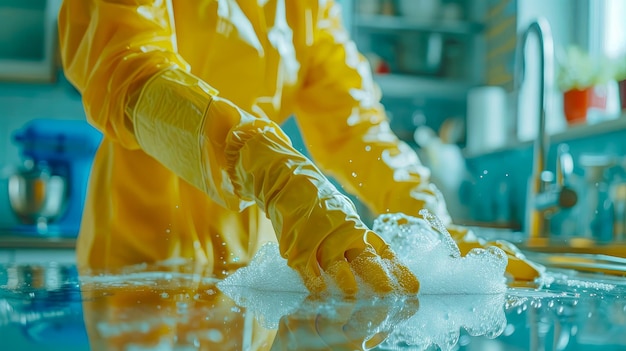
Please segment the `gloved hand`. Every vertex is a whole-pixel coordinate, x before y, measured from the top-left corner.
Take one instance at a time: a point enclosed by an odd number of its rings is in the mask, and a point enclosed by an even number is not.
[[[389,299],[333,301],[331,308],[320,307],[318,300],[303,304],[303,308],[296,312],[281,318],[276,336],[271,350],[369,350],[379,345],[393,332],[395,327],[412,317],[417,312],[419,305],[417,298],[402,299]]]
[[[461,226],[449,225],[446,227],[457,244],[463,257],[473,248],[485,248],[491,246],[495,246],[501,249],[507,254],[508,260],[506,271],[514,281],[532,281],[540,276],[545,271],[545,267],[541,265],[528,260],[514,244],[503,240],[491,241],[487,241],[478,237],[469,229]]]
[[[398,259],[386,243],[363,224],[350,200],[338,191],[312,162],[292,147],[290,140],[275,123],[266,118],[254,116],[242,110],[227,100],[219,98],[215,90],[189,73],[176,69],[169,69],[150,79],[143,87],[138,97],[131,98],[128,113],[132,116],[137,141],[144,151],[158,160],[181,177],[205,192],[217,202],[230,209],[239,210],[256,203],[269,217],[276,233],[281,254],[292,268],[299,272],[309,290],[315,293],[326,291],[329,283],[334,284],[348,297],[357,294],[359,279],[378,293],[396,292],[415,295],[420,287],[417,278]]]
[[[314,165],[284,142],[285,136],[276,128],[268,130],[268,121],[256,120],[240,128],[241,133],[231,134],[234,139],[230,144],[237,145],[236,152],[230,151],[227,156],[233,158],[232,178],[240,186],[239,193],[254,198],[269,216],[277,232],[281,255],[286,258],[289,265],[300,273],[308,289],[315,293],[325,291],[333,282],[346,296],[354,296],[358,290],[358,278],[373,289],[374,293],[388,293],[393,291],[409,294],[417,294],[419,283],[411,271],[397,259],[390,247],[376,234],[367,228],[360,219],[352,202],[335,188]],[[325,280],[324,273],[331,278],[330,282]]]

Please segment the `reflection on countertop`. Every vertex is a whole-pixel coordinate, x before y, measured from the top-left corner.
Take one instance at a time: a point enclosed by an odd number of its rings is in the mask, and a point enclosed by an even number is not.
[[[130,267],[114,274],[95,273],[79,276],[75,266],[51,263],[43,265],[0,265],[0,333],[3,337],[3,350],[37,349],[54,350],[166,349],[203,350],[366,350],[622,350],[626,349],[626,279],[565,271],[551,271],[538,285],[507,289],[505,293],[489,295],[426,295],[348,300],[333,298],[315,299],[300,293],[257,290],[251,287],[218,285],[220,277],[209,276],[187,264],[171,262],[156,267],[140,266]]]

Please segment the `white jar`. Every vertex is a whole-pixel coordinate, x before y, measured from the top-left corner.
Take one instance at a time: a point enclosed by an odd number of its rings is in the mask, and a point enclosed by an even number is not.
[[[437,20],[439,17],[441,5],[440,0],[398,0],[399,14],[411,21],[426,22]]]
[[[381,4],[380,0],[361,0],[357,2],[358,10],[359,13],[365,15],[373,15],[380,14],[381,10]]]

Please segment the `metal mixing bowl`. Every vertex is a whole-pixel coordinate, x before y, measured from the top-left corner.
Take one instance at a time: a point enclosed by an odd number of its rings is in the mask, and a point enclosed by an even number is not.
[[[24,224],[37,224],[41,225],[60,217],[65,211],[67,199],[67,183],[64,177],[53,175],[48,171],[50,170],[33,167],[34,168],[21,170],[10,176],[8,184],[8,191],[11,208]]]

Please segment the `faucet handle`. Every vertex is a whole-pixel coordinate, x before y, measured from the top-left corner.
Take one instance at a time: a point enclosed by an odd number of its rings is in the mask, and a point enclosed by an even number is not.
[[[567,182],[569,176],[573,174],[574,164],[573,158],[569,150],[569,146],[566,144],[559,144],[557,153],[556,176],[556,184],[559,186],[564,186]]]
[[[558,203],[561,208],[566,209],[574,207],[578,202],[578,195],[576,191],[572,188],[568,186],[563,186],[559,194],[559,198]]]

